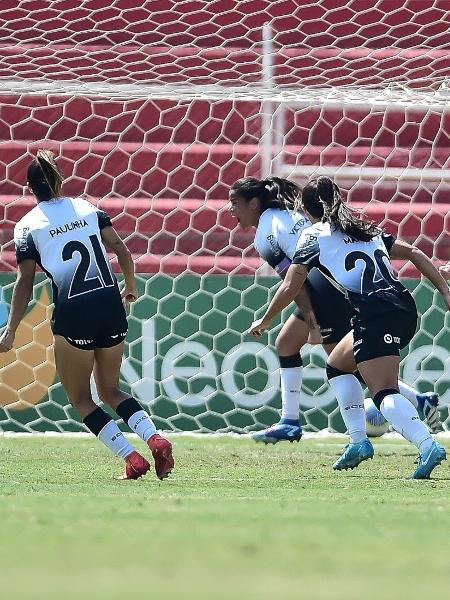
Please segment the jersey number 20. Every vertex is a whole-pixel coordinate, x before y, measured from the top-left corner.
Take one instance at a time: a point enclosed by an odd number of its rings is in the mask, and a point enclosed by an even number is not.
[[[363,252],[357,251],[351,252],[345,259],[345,269],[348,271],[354,269],[358,260],[362,260],[365,264],[361,282],[361,292],[368,295],[382,288],[391,287],[397,287],[399,283],[397,279],[392,275],[383,259],[389,257],[380,249],[376,249],[373,258],[369,255]],[[381,277],[376,278],[377,269]]]
[[[89,239],[92,245],[92,250],[87,247],[86,245],[79,241],[70,241],[63,247],[62,256],[63,261],[67,261],[72,259],[75,252],[78,252],[80,256],[80,261],[77,266],[71,283],[68,296],[69,298],[114,285],[114,281],[109,268],[107,264],[98,239],[97,235],[90,235]],[[98,268],[98,275],[88,278],[87,275],[91,262],[92,251],[94,252],[95,262]]]

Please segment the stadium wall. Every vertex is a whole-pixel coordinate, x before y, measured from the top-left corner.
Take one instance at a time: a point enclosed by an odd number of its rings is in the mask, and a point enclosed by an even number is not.
[[[248,431],[272,424],[277,418],[280,401],[277,358],[273,348],[264,340],[256,342],[245,335],[257,309],[265,304],[277,279],[266,277],[234,276],[180,274],[176,277],[157,274],[139,277],[141,297],[130,312],[126,354],[121,373],[123,385],[148,407],[158,427],[165,430],[202,431]],[[0,401],[0,428],[6,431],[80,431],[84,429],[67,401],[66,395],[57,380],[53,361],[48,348],[51,343],[50,324],[45,319],[50,301],[50,287],[45,284],[36,286],[34,298],[18,336],[29,336],[29,340],[21,339],[23,345],[15,363],[8,353],[0,356],[4,384]],[[402,373],[407,382],[416,383],[423,392],[434,388],[440,393],[442,405],[450,405],[450,373],[446,368],[450,335],[440,302],[433,304],[433,293],[416,279],[404,280],[414,293],[422,318],[422,324],[402,362]],[[321,346],[304,349],[305,369],[302,402],[303,421],[311,431],[330,427],[338,431],[345,431],[333,395],[325,382],[325,356]],[[13,274],[2,273],[0,282],[3,287],[13,280]],[[268,342],[273,344],[279,326],[270,331]],[[3,324],[7,316],[7,307],[3,302],[0,313]],[[21,390],[18,401],[17,390]]]

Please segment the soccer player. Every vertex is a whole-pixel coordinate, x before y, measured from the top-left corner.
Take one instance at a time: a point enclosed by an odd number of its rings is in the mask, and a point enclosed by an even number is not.
[[[36,197],[37,205],[18,222],[14,231],[18,270],[7,327],[0,339],[0,351],[5,352],[13,347],[16,330],[24,315],[31,296],[37,263],[52,281],[54,309],[51,325],[54,336],[54,349],[57,371],[71,403],[78,412],[87,428],[114,453],[125,461],[125,471],[120,479],[136,479],[147,473],[151,465],[129,442],[109,415],[93,402],[90,389],[90,379],[93,371],[100,399],[112,408],[135,433],[146,442],[153,456],[156,474],[161,479],[167,478],[174,466],[171,443],[157,433],[155,425],[136,400],[118,388],[118,384],[125,337],[128,329],[123,301],[132,302],[138,298],[132,256],[114,229],[107,214],[83,199],[66,197],[61,194],[63,177],[51,152],[41,149],[29,166],[27,176],[29,189]],[[125,285],[121,293],[109,262],[105,247],[115,253],[124,276]]]
[[[276,340],[276,348],[279,356],[282,404],[281,421],[269,428],[251,435],[256,442],[275,443],[284,440],[299,440],[302,435],[299,416],[302,376],[302,362],[300,350],[308,340],[309,325],[314,325],[314,318],[310,316],[308,325],[303,314],[308,311],[313,311],[320,327],[318,343],[322,343],[328,355],[335,346],[351,329],[352,308],[343,292],[334,285],[315,267],[309,273],[306,283],[307,295],[296,299],[298,307],[284,324]],[[262,258],[283,278],[292,261],[301,232],[312,224],[303,212],[296,208],[301,194],[299,186],[289,180],[273,177],[262,180],[249,177],[236,181],[230,189],[230,211],[242,228],[256,227],[254,246]],[[438,396],[434,393],[420,394],[406,384],[399,382],[401,391],[417,409],[432,430],[439,425],[438,407]],[[384,419],[378,411],[378,418]]]
[[[263,317],[253,323],[249,332],[259,337],[274,317],[294,299],[303,285],[310,269],[317,266],[332,283],[345,291],[354,310],[353,329],[335,347],[328,358],[327,373],[330,384],[336,395],[345,393],[350,401],[340,407],[351,441],[333,468],[338,470],[356,467],[363,461],[373,457],[373,447],[366,435],[365,420],[361,388],[354,372],[358,369],[372,393],[374,403],[393,427],[419,449],[419,464],[411,477],[415,479],[427,479],[435,467],[446,458],[446,450],[432,438],[413,405],[398,391],[399,351],[407,345],[415,333],[417,322],[417,310],[412,296],[394,275],[390,258],[409,260],[429,279],[442,295],[446,306],[450,311],[450,289],[429,258],[421,251],[384,233],[372,223],[357,218],[342,201],[339,189],[329,177],[320,177],[311,181],[302,192],[301,206],[314,225],[302,231],[292,263]]]

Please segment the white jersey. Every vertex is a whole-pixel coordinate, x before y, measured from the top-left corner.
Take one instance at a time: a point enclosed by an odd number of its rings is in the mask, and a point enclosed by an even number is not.
[[[254,246],[261,257],[280,274],[288,268],[291,263],[297,247],[297,243],[300,235],[303,230],[312,224],[303,213],[275,208],[268,208],[261,214],[254,240]]]
[[[54,308],[52,324],[54,333],[81,338],[92,338],[91,332],[99,328],[106,329],[104,322],[120,332],[126,331],[126,320],[117,283],[101,238],[101,229],[112,225],[109,216],[82,198],[74,198],[63,197],[40,202],[17,223],[14,232],[17,260],[31,259],[37,262],[52,281]]]
[[[57,290],[58,298],[70,299],[97,290],[117,285],[99,232],[103,227],[111,224],[109,217],[90,203],[81,198],[67,198],[63,197],[41,202],[22,218],[17,224],[14,230],[14,237],[18,262],[27,258],[35,260],[49,276]]]
[[[368,314],[388,310],[392,305],[407,309],[411,308],[411,297],[394,273],[389,256],[389,251],[395,241],[394,237],[383,233],[366,242],[353,239],[328,223],[317,223],[303,231],[299,239],[293,263],[306,265],[310,269],[316,266],[333,282],[346,292],[350,302],[357,312]]]

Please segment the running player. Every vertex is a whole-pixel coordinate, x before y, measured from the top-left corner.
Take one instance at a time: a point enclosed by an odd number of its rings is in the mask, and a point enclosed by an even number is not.
[[[299,412],[302,377],[302,361],[300,351],[308,340],[309,329],[303,317],[304,310],[312,310],[308,305],[308,297],[320,327],[321,341],[328,355],[335,346],[351,329],[353,310],[344,294],[329,282],[319,270],[314,268],[309,272],[306,284],[308,296],[297,299],[299,306],[284,324],[276,340],[276,348],[279,356],[282,404],[281,421],[269,428],[251,435],[256,442],[276,443],[282,440],[299,440],[301,436]],[[254,246],[262,258],[283,278],[292,261],[301,232],[312,224],[302,212],[293,208],[301,195],[300,187],[289,180],[273,177],[262,180],[248,177],[236,181],[230,189],[230,211],[242,228],[256,227]],[[417,409],[433,430],[439,425],[437,393],[420,394],[406,384],[399,382],[401,391]]]
[[[128,329],[123,301],[132,302],[138,297],[131,254],[116,233],[107,214],[83,199],[66,197],[61,194],[63,177],[51,152],[40,149],[29,167],[27,175],[29,189],[37,198],[37,205],[17,223],[14,233],[18,266],[18,275],[13,293],[11,309],[6,329],[0,339],[0,351],[5,352],[12,348],[17,328],[24,315],[30,299],[37,263],[52,281],[54,308],[52,326],[57,371],[71,403],[80,415],[86,427],[114,453],[125,460],[125,472],[120,479],[136,479],[147,473],[150,467],[148,462],[129,442],[109,415],[93,402],[90,389],[90,379],[93,371],[100,399],[112,408],[134,432],[146,442],[153,456],[157,476],[162,480],[169,475],[174,465],[170,442],[158,434],[154,424],[135,399],[119,389],[118,384],[125,337]],[[105,246],[116,254],[125,280],[125,285],[121,294],[109,262]]]
[[[366,435],[362,391],[354,372],[358,369],[373,395],[373,401],[392,426],[419,449],[419,463],[411,478],[427,480],[434,468],[446,458],[446,450],[433,439],[412,404],[398,392],[398,374],[401,349],[407,345],[415,333],[417,322],[417,310],[412,296],[394,275],[389,257],[411,261],[435,286],[442,294],[446,306],[450,311],[450,290],[446,282],[423,252],[384,233],[372,223],[356,218],[343,202],[338,188],[328,177],[319,177],[308,184],[302,192],[301,206],[314,224],[302,232],[292,264],[263,317],[252,324],[249,333],[258,336],[269,326],[272,319],[294,299],[305,282],[309,270],[316,266],[329,278],[330,282],[345,291],[354,310],[353,329],[335,347],[328,358],[327,373],[330,384],[336,395],[347,396],[346,404],[339,404],[351,441],[333,468],[337,470],[353,468],[363,461],[373,457],[373,447]]]

